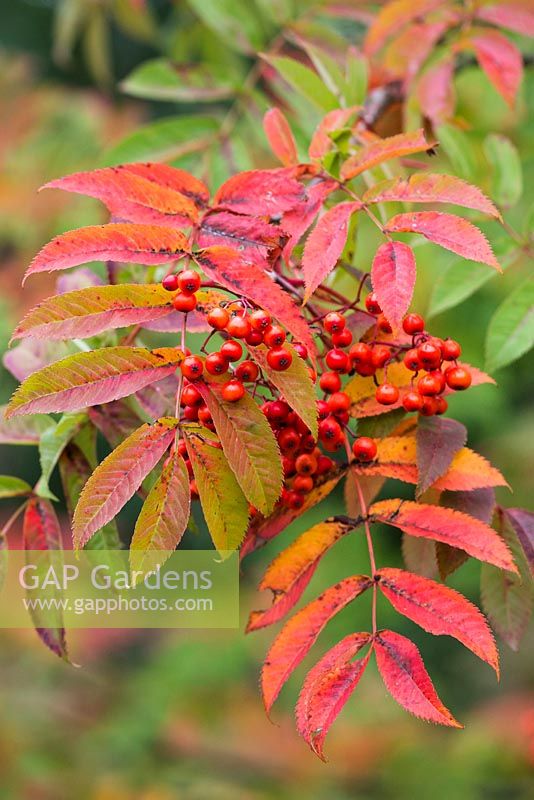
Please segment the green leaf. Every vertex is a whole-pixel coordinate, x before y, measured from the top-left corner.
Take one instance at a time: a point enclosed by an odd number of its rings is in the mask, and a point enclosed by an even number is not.
[[[489,163],[491,171],[491,195],[497,204],[505,208],[510,208],[516,205],[522,195],[523,183],[521,161],[516,147],[508,138],[500,134],[492,133],[486,137],[483,144],[484,152]]]
[[[283,56],[271,56],[263,55],[262,57],[277,70],[283,79],[310,102],[323,111],[330,111],[336,109],[339,104],[337,98],[325,85],[319,76],[310,69],[296,60]]]
[[[346,79],[344,91],[344,96],[348,106],[363,105],[367,94],[368,80],[368,64],[367,59],[362,56],[356,48],[349,47],[347,55],[346,66]]]
[[[329,91],[337,98],[337,105],[339,105],[339,97],[345,87],[345,81],[343,73],[333,58],[324,50],[311,44],[304,39],[299,39],[299,42],[311,60],[319,76],[322,80]]]
[[[185,432],[187,448],[207,526],[214,544],[223,557],[226,551],[235,550],[240,545],[248,526],[249,510],[247,501],[232,471],[216,437],[203,427],[190,425]]]
[[[443,124],[438,127],[436,131],[436,137],[451,163],[454,171],[458,176],[470,180],[474,180],[477,170],[476,156],[470,139],[466,133],[451,125],[447,124]]]
[[[41,476],[34,491],[40,496],[56,499],[49,490],[48,483],[62,452],[68,443],[81,429],[88,419],[86,414],[82,412],[65,414],[53,427],[46,430],[41,437],[39,448],[39,456],[41,468]]]
[[[246,53],[252,53],[261,48],[265,41],[265,32],[262,27],[260,16],[252,3],[247,0],[188,0],[190,6],[206,26],[212,30],[234,50]]]
[[[32,487],[25,481],[13,476],[0,475],[0,499],[4,499],[9,498],[27,495],[32,492]]]
[[[179,543],[187,527],[190,513],[190,489],[188,473],[183,459],[176,451],[169,459],[159,478],[146,498],[136,523],[130,547],[130,565],[132,571],[152,572],[160,566]]]
[[[247,392],[239,401],[234,403],[225,401],[221,394],[221,383],[211,380],[209,385],[198,382],[197,387],[209,409],[225,455],[237,480],[249,502],[266,516],[272,511],[281,491],[283,475],[278,445],[271,428],[259,407]]]
[[[492,626],[515,652],[519,649],[520,642],[528,626],[534,603],[534,585],[528,564],[516,535],[508,524],[503,524],[499,532],[511,551],[519,571],[518,576],[488,564],[481,564],[481,596],[482,604]]]
[[[123,163],[142,161],[170,161],[191,153],[204,151],[216,135],[219,127],[217,120],[213,117],[185,116],[171,117],[156,121],[138,129],[114,146],[105,154],[104,165],[108,166]]]
[[[251,347],[249,351],[251,358],[257,362],[266,377],[280,392],[287,402],[306,424],[316,439],[318,435],[318,427],[317,404],[314,385],[311,380],[308,368],[304,360],[300,358],[289,343],[285,343],[284,347],[292,353],[293,359],[289,368],[283,372],[272,370],[267,361],[267,355],[268,349],[263,345],[256,347]]]
[[[214,71],[204,66],[188,67],[181,67],[175,66],[165,58],[148,60],[136,68],[120,85],[123,92],[135,97],[174,102],[214,102],[230,97],[235,92],[235,87],[230,83],[221,79],[221,75],[217,73],[217,81],[214,81]]]
[[[491,372],[501,368],[520,358],[534,346],[534,280],[530,276],[526,281],[517,287],[504,301],[499,307],[492,318],[489,325],[486,338],[486,369]]]

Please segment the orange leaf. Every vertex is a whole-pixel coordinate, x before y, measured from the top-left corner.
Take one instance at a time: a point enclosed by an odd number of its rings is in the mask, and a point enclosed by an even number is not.
[[[437,635],[448,635],[457,639],[480,658],[488,663],[499,674],[498,654],[494,639],[486,619],[480,611],[462,595],[453,589],[429,579],[396,568],[385,568],[378,571],[379,588],[397,611],[407,617],[428,632]]]
[[[219,188],[214,199],[214,203],[222,208],[246,215],[263,216],[277,216],[293,208],[298,204],[306,199],[306,192],[304,186],[295,179],[295,168],[279,168],[268,170],[255,170],[242,172],[232,177]]]
[[[396,499],[378,501],[370,507],[369,514],[373,519],[393,526],[412,536],[427,538],[448,544],[463,550],[473,557],[515,573],[517,571],[510,552],[503,541],[493,529],[486,524],[461,512],[447,508]]]
[[[424,211],[399,214],[389,220],[386,225],[386,231],[391,232],[411,232],[420,234],[429,240],[467,259],[487,264],[499,271],[502,270],[487,240],[482,232],[468,220],[455,215],[441,212]]]
[[[172,189],[191,199],[200,210],[208,205],[210,199],[209,190],[203,182],[186,171],[161,163],[131,163],[122,165],[122,169],[158,184]]]
[[[296,144],[290,127],[286,118],[278,108],[271,108],[265,114],[263,120],[263,127],[272,150],[284,166],[291,166],[298,163],[298,157]]]
[[[371,55],[381,48],[390,36],[397,33],[412,20],[423,17],[436,7],[442,4],[442,0],[396,0],[385,4],[368,30],[365,40],[364,49],[367,54]]]
[[[312,137],[308,152],[311,159],[322,159],[333,146],[333,141],[329,134],[344,127],[350,119],[359,109],[357,106],[344,109],[335,109],[327,113],[325,117],[321,120]]]
[[[391,631],[383,630],[377,634],[374,644],[378,668],[388,691],[399,704],[408,711],[418,717],[435,723],[458,728],[462,727],[442,703],[435,690],[417,647],[405,637]]]
[[[372,585],[372,580],[366,576],[359,575],[347,578],[332,586],[292,617],[275,640],[268,654],[262,670],[262,689],[265,706],[268,714],[282,687],[294,670],[306,655],[329,620],[343,608]]]
[[[347,181],[352,179],[366,170],[372,168],[385,161],[416,153],[430,151],[435,144],[427,142],[423,128],[413,132],[400,134],[382,139],[377,139],[364,147],[357,153],[349,158],[343,165],[341,169],[341,180]]]

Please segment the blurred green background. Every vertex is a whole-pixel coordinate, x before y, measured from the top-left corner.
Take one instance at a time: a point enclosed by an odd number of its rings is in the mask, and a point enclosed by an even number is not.
[[[534,637],[531,630],[517,655],[502,644],[502,680],[497,685],[491,670],[454,641],[431,638],[381,604],[380,620],[413,637],[420,647],[441,697],[467,728],[461,732],[438,729],[410,718],[387,696],[374,667],[370,668],[327,740],[328,766],[314,758],[293,730],[292,709],[304,670],[300,668],[285,690],[270,723],[264,715],[257,686],[261,660],[273,635],[270,631],[245,637],[242,632],[77,631],[71,637],[71,653],[80,670],[64,665],[43,648],[32,631],[0,631],[0,800],[222,800],[231,799],[398,800],[432,797],[436,800],[525,800],[534,796]],[[37,188],[52,177],[103,163],[106,151],[143,124],[162,116],[191,114],[194,103],[163,103],[127,98],[117,86],[138,64],[169,50],[179,54],[193,21],[186,3],[153,2],[149,21],[139,22],[143,2],[95,0],[11,0],[0,4],[0,88],[2,103],[0,142],[0,349],[5,351],[12,328],[24,310],[53,291],[53,280],[39,276],[22,291],[19,278],[36,250],[58,231],[104,220],[102,209],[94,202],[56,193],[37,195]],[[470,444],[502,470],[515,492],[499,491],[499,499],[507,505],[531,506],[534,451],[533,362],[528,355],[497,374],[498,387],[483,386],[453,400],[450,411],[470,428]],[[518,112],[510,113],[477,69],[465,69],[457,83],[460,113],[473,126],[475,139],[495,130],[507,134],[521,151],[525,193],[506,219],[521,231],[528,223],[534,176],[532,141],[533,75],[528,71]],[[501,277],[494,276],[473,296],[454,309],[434,314],[434,333],[461,340],[468,363],[483,366],[485,329],[496,307],[531,266],[521,258]],[[245,561],[241,596],[243,625],[250,609],[268,602],[253,591],[264,566],[294,535],[341,503],[340,493],[286,531],[273,546]],[[326,557],[309,590],[310,596],[329,581],[366,568],[366,550],[361,539],[343,541]],[[436,276],[452,268],[431,246],[419,247],[418,311],[435,302]],[[370,614],[365,597],[334,619],[314,653],[322,652],[346,631],[365,629]],[[34,448],[0,447],[0,471],[34,481],[39,477]],[[376,543],[379,560],[401,564],[398,534],[385,529]],[[478,602],[478,567],[468,562],[450,582]],[[195,53],[216,72],[226,50],[208,36]],[[0,401],[5,402],[16,382],[2,367]],[[92,12],[71,24],[63,8],[69,7]],[[258,163],[269,165],[264,143],[258,150]],[[228,110],[223,101],[210,113],[223,114]],[[390,482],[390,495],[406,489]],[[502,233],[487,225],[488,235],[502,237]],[[370,256],[365,244],[361,252],[362,263]],[[13,510],[4,503],[2,520]],[[443,154],[439,167],[451,169]]]

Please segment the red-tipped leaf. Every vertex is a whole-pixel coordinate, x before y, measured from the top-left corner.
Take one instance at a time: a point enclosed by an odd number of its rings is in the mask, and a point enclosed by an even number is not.
[[[390,241],[381,245],[378,249],[373,260],[371,272],[372,285],[384,314],[394,329],[398,329],[406,312],[410,306],[416,281],[416,265],[414,253],[408,245],[397,241]]]

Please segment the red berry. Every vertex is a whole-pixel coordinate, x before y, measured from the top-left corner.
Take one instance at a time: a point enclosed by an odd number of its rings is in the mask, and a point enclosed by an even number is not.
[[[162,281],[162,285],[164,289],[170,292],[178,290],[178,280],[177,276],[173,274],[169,274],[164,277]]]
[[[196,356],[187,356],[180,366],[182,374],[191,381],[197,380],[202,376],[204,365],[201,359]]]
[[[300,343],[297,343],[293,345],[294,349],[297,354],[301,359],[306,360],[308,357],[308,350],[306,346]]]
[[[216,307],[209,311],[207,317],[207,321],[210,326],[217,330],[221,330],[225,329],[230,319],[230,316],[226,309],[220,307]]]
[[[277,436],[280,449],[283,454],[289,454],[293,453],[298,449],[300,442],[300,436],[294,427],[286,427],[281,430]]]
[[[412,348],[406,352],[403,361],[407,369],[411,371],[416,372],[420,369],[421,365],[419,361],[418,349]]]
[[[375,459],[377,454],[377,447],[375,442],[372,438],[366,437],[359,437],[353,442],[352,451],[356,459],[363,462],[369,462]]]
[[[436,345],[428,341],[420,345],[417,350],[419,362],[424,369],[429,370],[437,369],[440,365],[441,361],[441,349]]]
[[[365,377],[373,376],[376,371],[376,367],[372,364],[362,364],[356,365],[355,369],[358,374]]]
[[[336,312],[331,312],[326,315],[323,321],[323,325],[326,331],[330,333],[338,333],[344,329],[346,325],[346,320],[340,313]]]
[[[220,353],[229,361],[236,361],[240,359],[243,353],[243,349],[240,343],[234,340],[229,340],[224,342],[220,349]]]
[[[408,391],[405,395],[402,402],[404,409],[408,412],[413,412],[418,411],[422,408],[423,404],[423,399],[421,395],[417,392],[413,391]]]
[[[178,274],[178,284],[181,291],[185,294],[194,294],[200,288],[201,282],[199,274],[193,270],[185,270]]]
[[[282,465],[285,478],[286,477],[290,477],[295,474],[296,469],[295,468],[295,460],[292,456],[284,455],[282,457]]]
[[[443,359],[448,361],[455,360],[460,357],[461,353],[461,347],[458,342],[451,339],[447,339],[442,342],[441,350]]]
[[[437,396],[444,388],[445,380],[442,373],[438,371],[421,376],[417,383],[417,390],[421,395],[430,396]]]
[[[254,330],[252,330],[250,334],[245,338],[245,342],[250,346],[255,347],[263,343],[263,336],[261,332]]]
[[[313,489],[314,483],[313,478],[308,475],[298,474],[295,478],[293,482],[293,491],[297,492],[300,494],[307,494]]]
[[[286,502],[289,508],[293,510],[298,510],[302,508],[304,504],[304,497],[300,494],[295,491],[290,491],[287,496]]]
[[[417,333],[423,332],[425,327],[425,321],[421,316],[417,314],[411,313],[404,317],[402,325],[404,332],[410,335],[413,335]]]
[[[199,493],[197,485],[195,480],[194,479],[190,481],[190,490],[191,496],[194,500],[195,499],[199,497]]]
[[[375,396],[378,403],[385,405],[391,405],[397,402],[399,398],[399,389],[394,384],[384,383],[376,388]]]
[[[351,403],[349,396],[344,392],[337,392],[328,397],[327,406],[328,410],[333,414],[338,414],[349,410]]]
[[[305,453],[313,453],[315,449],[316,445],[315,438],[309,433],[302,436],[300,447],[300,450]]]
[[[186,406],[188,405],[191,406],[199,405],[203,400],[201,395],[193,384],[188,384],[183,388],[181,398],[181,403]]]
[[[332,342],[334,346],[342,348],[347,347],[352,344],[353,338],[352,332],[348,328],[344,328],[343,330],[338,333],[332,334]]]
[[[438,396],[436,400],[437,407],[436,408],[435,414],[438,415],[444,414],[448,408],[448,401],[442,396]]]
[[[373,347],[371,354],[371,361],[372,365],[376,368],[380,368],[384,366],[388,361],[391,357],[391,350],[387,346],[379,344]]]
[[[247,382],[253,382],[257,380],[259,373],[259,369],[256,363],[249,360],[245,360],[239,364],[237,368],[235,373],[237,378],[242,381]]]
[[[349,360],[348,355],[339,349],[332,349],[327,352],[325,360],[329,369],[339,372],[345,372],[349,366]]]
[[[377,325],[380,331],[386,333],[392,333],[392,326],[384,315],[380,314],[377,318]]]
[[[326,393],[331,394],[340,390],[341,388],[341,380],[338,374],[334,372],[326,372],[321,375],[319,381],[319,385],[322,391]]]
[[[329,407],[327,401],[319,400],[317,403],[317,411],[319,419],[324,419],[328,416],[330,412]]]
[[[316,479],[320,475],[322,475],[330,471],[334,466],[334,461],[327,456],[320,454],[317,459],[317,467],[315,475]]]
[[[269,403],[266,413],[267,418],[270,420],[282,421],[287,419],[290,409],[289,405],[284,401],[280,400],[276,400]]]
[[[180,440],[178,443],[177,448],[177,453],[185,459],[189,458],[188,457],[186,442],[184,440]]]
[[[228,369],[228,361],[220,351],[207,356],[205,363],[205,367],[208,373],[214,375],[220,375],[225,373]]]
[[[445,373],[446,383],[451,389],[459,391],[467,389],[471,385],[472,379],[471,373],[466,369],[462,367],[449,367]]]
[[[258,309],[251,313],[249,318],[251,326],[256,331],[263,332],[272,324],[272,319],[270,315],[266,312],[260,309]]]
[[[263,340],[267,347],[272,348],[280,348],[284,343],[286,339],[286,333],[279,325],[271,325],[264,332]]]
[[[375,292],[371,292],[365,299],[365,305],[367,310],[372,314],[381,314],[381,308],[378,302],[377,297]]]
[[[183,417],[188,421],[198,421],[198,410],[199,410],[198,406],[185,406],[183,413]]]
[[[352,363],[356,365],[361,364],[371,364],[372,350],[370,346],[363,342],[358,342],[352,346],[349,352],[349,357]]]
[[[290,352],[284,348],[268,349],[267,356],[267,362],[272,369],[276,371],[284,371],[288,369],[292,362],[292,356]]]
[[[335,442],[342,440],[344,436],[343,432],[338,422],[330,417],[319,422],[319,438],[323,443],[337,441]]]
[[[187,313],[194,310],[197,304],[197,299],[193,294],[189,295],[184,293],[179,293],[172,299],[172,303],[175,309],[180,312]]]
[[[205,405],[201,405],[198,410],[198,417],[199,421],[206,425],[212,424],[213,420],[209,408]]]
[[[313,475],[317,468],[317,462],[316,458],[312,455],[307,453],[298,456],[295,463],[297,473],[300,475]]]
[[[245,390],[243,385],[240,381],[236,380],[231,380],[223,385],[221,394],[224,400],[228,402],[237,402],[244,396]]]
[[[246,338],[252,331],[250,323],[246,317],[240,316],[233,316],[229,321],[226,330],[230,336],[240,339]]]
[[[422,406],[420,410],[420,414],[424,416],[431,416],[437,413],[438,405],[438,398],[429,396],[425,396],[421,399],[423,399]]]

